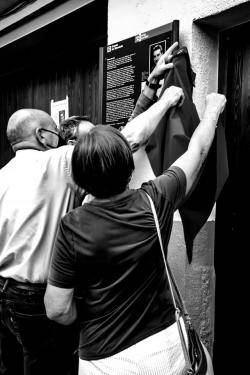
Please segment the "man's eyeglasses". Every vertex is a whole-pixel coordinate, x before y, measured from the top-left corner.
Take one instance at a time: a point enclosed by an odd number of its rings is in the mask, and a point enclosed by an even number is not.
[[[60,135],[56,132],[48,129],[42,128],[40,128],[41,130],[49,132],[58,136],[59,139]]]

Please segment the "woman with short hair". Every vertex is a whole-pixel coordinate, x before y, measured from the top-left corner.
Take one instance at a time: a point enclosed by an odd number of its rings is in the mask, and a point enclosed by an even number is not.
[[[68,324],[78,318],[81,326],[79,349],[79,374],[90,375],[112,374],[116,375],[135,374],[161,375],[169,374],[174,375],[184,374],[185,362],[175,319],[175,312],[168,285],[154,220],[147,194],[151,197],[155,205],[162,233],[164,248],[166,253],[172,227],[174,211],[179,207],[189,192],[212,143],[218,118],[225,105],[225,96],[217,94],[209,94],[207,99],[204,117],[191,139],[188,150],[162,175],[134,190],[127,188],[134,168],[132,152],[128,143],[119,131],[109,126],[96,126],[79,140],[73,152],[72,161],[73,178],[77,184],[94,196],[94,200],[70,212],[62,219],[55,246],[45,300],[46,309],[49,317],[63,324]],[[164,106],[166,110],[183,100],[183,90],[172,86],[165,91],[157,103]],[[73,295],[75,290],[82,297],[77,310]]]

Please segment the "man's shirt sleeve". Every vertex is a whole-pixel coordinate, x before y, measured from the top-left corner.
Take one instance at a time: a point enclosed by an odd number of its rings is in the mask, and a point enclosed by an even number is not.
[[[128,121],[128,122],[135,118],[136,117],[140,114],[147,110],[151,105],[155,103],[156,100],[153,100],[149,98],[145,95],[144,96],[143,92],[142,92],[139,97],[137,101],[134,109]]]
[[[74,147],[69,145],[67,146],[62,146],[62,150],[64,154],[64,165],[65,171],[70,179],[72,180],[72,169],[71,165],[72,155]]]

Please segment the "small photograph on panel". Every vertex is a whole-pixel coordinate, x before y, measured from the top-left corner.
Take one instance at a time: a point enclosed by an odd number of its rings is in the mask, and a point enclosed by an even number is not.
[[[149,72],[153,72],[152,71],[155,67],[161,56],[165,53],[166,49],[166,40],[162,40],[149,46]],[[159,82],[159,89],[158,87],[156,94],[158,98],[160,96],[164,81],[164,79],[161,79]]]
[[[166,40],[163,40],[156,43],[149,45],[149,72],[151,72],[152,71],[162,55],[163,55],[166,50]]]

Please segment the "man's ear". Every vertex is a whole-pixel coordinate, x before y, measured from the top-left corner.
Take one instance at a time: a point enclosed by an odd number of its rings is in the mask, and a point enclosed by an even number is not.
[[[45,148],[47,148],[46,139],[43,134],[42,128],[38,128],[40,127],[36,128],[35,133],[36,134],[36,138],[39,144],[40,144]]]

